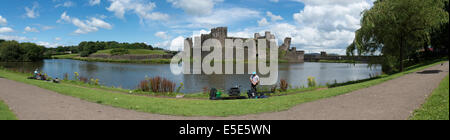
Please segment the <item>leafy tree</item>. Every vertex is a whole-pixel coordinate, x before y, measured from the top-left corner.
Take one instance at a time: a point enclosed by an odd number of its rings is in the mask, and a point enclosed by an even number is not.
[[[21,59],[21,53],[20,44],[16,41],[5,41],[0,44],[0,61],[7,61],[5,62],[12,61],[20,61]]]
[[[426,44],[430,44],[430,32],[434,29],[439,29],[442,24],[448,23],[448,13],[444,9],[444,3],[449,1],[447,0],[376,0],[372,8],[363,12],[363,17],[361,21],[361,28],[357,30],[354,42],[347,49],[347,55],[355,55],[356,52],[359,55],[372,55],[381,54],[383,58],[378,60],[383,66],[383,71],[387,73],[393,72],[397,70],[403,71],[405,56],[415,53]]]
[[[446,56],[448,55],[448,44],[450,44],[449,40],[450,36],[449,31],[449,24],[448,22],[440,26],[443,28],[438,29],[434,29],[431,34],[431,45],[432,45],[434,50],[432,51],[435,51],[439,54],[437,55]],[[449,11],[449,3],[447,0],[445,4],[445,9],[448,14]]]
[[[22,55],[22,59],[20,60],[30,62],[42,60],[44,57],[45,47],[37,45],[33,43],[21,43],[20,46]]]

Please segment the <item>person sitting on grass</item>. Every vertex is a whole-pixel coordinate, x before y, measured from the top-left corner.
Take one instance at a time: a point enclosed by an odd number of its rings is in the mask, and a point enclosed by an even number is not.
[[[34,78],[37,79],[38,77],[39,72],[37,68],[34,72]]]

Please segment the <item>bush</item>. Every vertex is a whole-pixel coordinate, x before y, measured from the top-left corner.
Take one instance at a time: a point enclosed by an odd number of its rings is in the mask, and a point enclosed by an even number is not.
[[[284,92],[287,91],[287,90],[289,86],[289,84],[285,81],[287,80],[281,79],[280,82],[280,90]]]
[[[150,91],[151,91],[154,93],[173,93],[175,89],[176,85],[175,83],[167,79],[159,77],[153,77],[155,78],[150,78],[146,80],[141,81],[139,85],[138,86],[140,90],[145,92]],[[178,93],[179,91],[183,85],[180,85],[180,87],[177,91]]]
[[[91,54],[87,51],[82,51],[80,54],[81,57],[87,57]]]
[[[308,77],[307,81],[308,79],[308,87],[316,87],[317,85],[317,84],[314,77]]]
[[[129,54],[129,50],[127,49],[121,48],[117,48],[110,51],[111,56],[112,55],[122,55]]]
[[[139,87],[140,90],[146,92],[150,91],[149,82],[148,80],[144,80],[140,82]]]

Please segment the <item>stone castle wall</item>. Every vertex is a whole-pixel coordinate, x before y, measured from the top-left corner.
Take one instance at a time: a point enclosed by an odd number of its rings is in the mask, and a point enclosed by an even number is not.
[[[276,39],[275,35],[271,34],[271,32],[266,31],[263,37],[258,33],[254,33],[254,38],[246,38],[232,37],[228,37],[228,28],[226,27],[219,27],[211,29],[211,33],[207,34],[202,34],[201,37],[201,44],[203,44],[207,39],[211,39],[212,38],[217,39],[221,42],[222,46],[225,46],[225,39],[240,39],[247,40],[251,39],[255,40],[256,44],[258,39],[267,39],[268,41],[272,39]],[[284,51],[287,53],[281,53],[285,55],[283,56],[279,56],[279,58],[281,58],[293,63],[300,63],[304,62],[304,51],[297,51],[295,47],[291,48],[291,38],[287,37],[286,39],[285,37],[283,44],[279,47],[279,51]],[[190,44],[191,48],[191,57],[192,55],[192,46],[193,48],[192,38],[188,38],[185,40],[188,40]],[[203,51],[202,49],[202,59],[212,51]],[[246,47],[244,49],[245,53],[245,57],[247,60],[248,56],[248,48]],[[223,53],[225,53],[225,49],[223,47]]]

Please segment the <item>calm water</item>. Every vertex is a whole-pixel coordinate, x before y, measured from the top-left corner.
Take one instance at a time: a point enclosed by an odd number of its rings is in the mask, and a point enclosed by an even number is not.
[[[23,69],[27,71],[32,71],[37,68],[42,72],[46,73],[53,78],[63,78],[64,73],[68,73],[71,79],[74,72],[78,72],[81,76],[89,78],[100,79],[100,83],[107,86],[121,87],[128,89],[135,89],[141,80],[143,80],[147,77],[153,77],[158,76],[166,78],[178,84],[183,82],[186,88],[181,91],[187,93],[201,92],[204,87],[213,88],[226,89],[240,84],[244,90],[249,89],[249,79],[250,75],[175,75],[171,73],[169,64],[131,64],[115,63],[93,62],[88,62],[75,60],[61,59],[49,59],[42,62],[32,63],[0,63],[0,66],[8,68]],[[294,87],[307,86],[307,76],[313,76],[320,85],[325,85],[326,83],[342,82],[369,78],[369,75],[373,75],[381,73],[381,66],[368,68],[366,64],[362,64],[326,63],[311,63],[307,62],[296,64],[279,64],[279,79],[286,79],[287,82]]]

